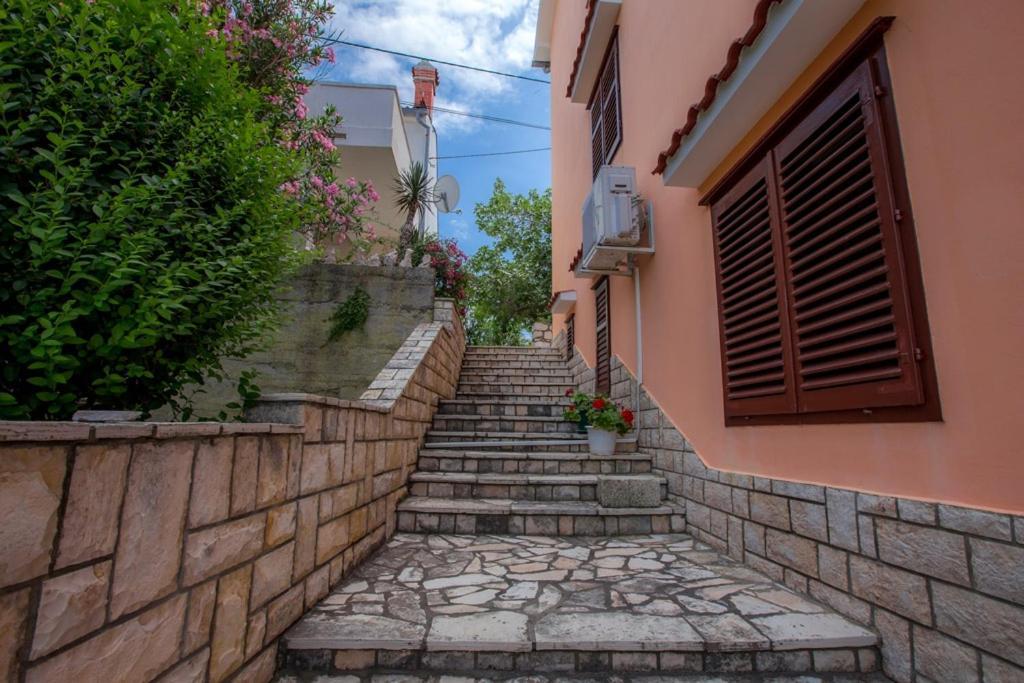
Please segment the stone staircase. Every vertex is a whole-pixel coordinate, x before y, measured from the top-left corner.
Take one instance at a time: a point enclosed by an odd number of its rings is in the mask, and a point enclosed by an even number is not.
[[[670,681],[791,683],[880,681],[878,635],[684,534],[684,512],[665,500],[665,481],[653,475],[651,458],[623,439],[614,455],[600,458],[589,454],[585,438],[561,418],[572,376],[556,351],[538,348],[469,347],[455,398],[441,402],[410,483],[411,495],[398,505],[398,533],[289,630],[279,660],[278,682],[365,683],[562,683],[590,681],[664,683]]]
[[[665,480],[651,474],[651,456],[637,453],[635,440],[621,439],[616,453],[609,458],[590,455],[585,436],[562,418],[567,391],[573,387],[572,375],[558,350],[532,347],[469,347],[466,352],[455,399],[441,402],[419,460],[419,471],[411,476],[411,496],[398,506],[398,529],[407,532],[476,534],[607,535],[683,532],[684,511],[664,502]]]

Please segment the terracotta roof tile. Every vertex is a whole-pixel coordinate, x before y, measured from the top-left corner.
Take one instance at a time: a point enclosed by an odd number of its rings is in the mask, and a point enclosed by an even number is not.
[[[577,50],[570,76],[566,92],[566,97],[571,97],[573,88],[583,54],[586,41],[595,12],[597,2],[594,0],[587,0],[586,15]]]
[[[658,163],[651,173],[656,175],[663,173],[670,158],[678,151],[683,139],[691,132],[697,121],[698,116],[710,106],[716,97],[719,85],[733,74],[738,64],[743,49],[751,45],[762,32],[767,22],[768,13],[771,6],[785,0],[760,0],[755,7],[753,22],[744,35],[732,43],[728,49],[725,66],[706,81],[704,95],[702,99],[688,109],[685,124],[673,132],[670,145],[658,155]]]

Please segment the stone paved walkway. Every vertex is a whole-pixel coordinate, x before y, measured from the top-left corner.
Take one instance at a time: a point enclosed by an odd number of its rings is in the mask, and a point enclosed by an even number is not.
[[[760,574],[725,557],[685,535],[655,535],[601,539],[503,536],[398,535],[380,552],[364,564],[287,634],[288,649],[527,652],[533,650],[642,651],[802,650],[810,648],[855,648],[875,646],[876,635]]]
[[[627,683],[698,683],[890,683],[890,679],[880,674],[841,674],[764,676],[760,675],[735,675],[709,676],[699,675],[627,676],[611,675],[596,677],[571,677],[552,675],[536,675],[505,677],[500,676],[483,678],[452,675],[378,674],[365,677],[351,675],[324,675],[302,676],[285,675],[278,678],[276,683],[491,683],[498,680],[504,683]]]

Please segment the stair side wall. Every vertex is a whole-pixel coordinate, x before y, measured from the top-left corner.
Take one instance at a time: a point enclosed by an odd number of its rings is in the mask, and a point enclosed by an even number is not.
[[[1024,681],[1024,518],[982,510],[724,471],[708,467],[691,444],[646,392],[641,388],[640,450],[654,456],[654,472],[668,479],[669,499],[685,506],[686,531],[724,553],[880,632],[884,672],[899,683],[925,680]]]
[[[419,325],[379,375],[366,400],[352,401],[301,394],[265,396],[242,423],[129,423],[113,424],[0,422],[0,607],[0,679],[8,681],[180,680],[268,682],[274,677],[280,635],[396,530],[396,509],[440,399],[453,397],[466,340],[451,301],[438,300],[433,322]]]
[[[654,472],[668,480],[668,499],[685,507],[686,531],[708,545],[880,632],[884,672],[899,683],[927,680],[1024,681],[1024,517],[965,507],[725,471],[708,467],[690,442],[641,385],[638,436],[640,451],[654,456]],[[614,354],[612,360],[612,399],[631,397],[637,381]],[[576,350],[570,362],[578,389],[593,391],[593,372]],[[558,333],[553,344],[565,351],[564,333]]]

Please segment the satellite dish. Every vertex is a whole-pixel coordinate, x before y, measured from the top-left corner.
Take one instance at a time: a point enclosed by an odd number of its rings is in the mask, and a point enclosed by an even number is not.
[[[439,178],[436,182],[434,190],[435,199],[438,209],[441,213],[449,213],[455,210],[458,204],[460,196],[460,192],[458,183],[454,177],[450,175],[446,175]]]

